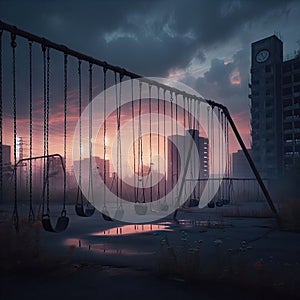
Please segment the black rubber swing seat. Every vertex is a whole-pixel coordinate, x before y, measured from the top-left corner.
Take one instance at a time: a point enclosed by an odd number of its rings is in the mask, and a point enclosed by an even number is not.
[[[141,215],[145,215],[147,213],[147,209],[148,209],[146,204],[144,203],[137,203],[134,205],[136,214]]]
[[[44,230],[48,231],[49,232],[54,232],[58,233],[66,230],[68,226],[69,222],[69,217],[66,216],[66,212],[64,210],[59,218],[58,216],[58,218],[55,227],[52,226],[50,216],[51,215],[47,214],[42,215],[42,223]]]
[[[104,206],[102,210],[102,216],[105,221],[113,221],[113,220],[110,216],[108,211],[106,207]]]
[[[118,220],[122,220],[124,215],[124,210],[121,205],[120,207],[118,207],[115,213],[114,218],[114,219]]]
[[[218,207],[222,207],[223,205],[223,200],[222,199],[218,199],[220,200],[216,201],[216,206]]]
[[[199,205],[199,200],[194,198],[192,199],[190,199],[189,204],[188,206],[191,207],[198,207]]]
[[[215,205],[214,201],[211,201],[207,204],[208,208],[214,208],[215,206]]]
[[[230,204],[230,200],[228,199],[223,199],[223,204],[226,205]]]
[[[159,209],[162,211],[168,211],[169,207],[167,203],[165,202],[161,203],[160,202]]]
[[[77,203],[75,206],[75,210],[77,215],[83,217],[89,217],[93,215],[95,211],[95,207],[92,204],[88,203],[85,208],[84,205],[80,203]]]

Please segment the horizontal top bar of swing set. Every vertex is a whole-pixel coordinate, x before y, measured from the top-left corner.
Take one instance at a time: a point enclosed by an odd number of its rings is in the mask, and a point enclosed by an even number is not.
[[[225,181],[231,181],[229,180],[236,181],[257,181],[257,179],[255,178],[243,178],[227,177],[221,178],[223,177],[210,177],[208,178],[201,178],[195,179],[191,178],[187,178],[186,181],[209,181],[213,180],[218,181],[220,180]],[[262,178],[262,180],[266,181],[270,180],[267,178]]]
[[[223,110],[227,110],[227,108],[223,105],[214,101],[190,94],[183,91],[144,77],[120,67],[112,65],[108,63],[84,54],[80,52],[71,49],[66,46],[55,43],[45,38],[35,35],[11,25],[4,22],[0,20],[0,30],[4,30],[16,35],[28,39],[29,41],[36,42],[40,44],[64,53],[65,54],[75,57],[80,60],[86,61],[88,62],[102,67],[116,72],[122,75],[130,77],[132,79],[139,79],[147,84],[156,86],[164,90],[168,90],[176,94],[180,94],[185,97],[200,101],[201,102],[208,103],[212,108],[217,107]]]
[[[22,163],[26,161],[30,161],[40,159],[46,159],[54,157],[58,157],[60,159],[62,167],[64,174],[66,174],[65,165],[64,166],[64,161],[61,155],[57,153],[53,154],[47,155],[33,157],[25,158],[19,160],[15,166],[16,169],[21,163]]]

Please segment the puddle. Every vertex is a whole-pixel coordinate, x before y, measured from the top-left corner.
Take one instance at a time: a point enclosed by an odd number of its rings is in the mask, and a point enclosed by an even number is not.
[[[65,240],[64,245],[71,248],[76,248],[84,250],[91,253],[106,254],[130,255],[140,255],[151,254],[154,252],[140,251],[135,250],[137,249],[132,249],[121,247],[120,248],[116,245],[109,244],[105,243],[93,243],[87,240],[73,238],[69,238]]]
[[[167,224],[137,224],[139,225],[133,224],[129,224],[131,225],[126,225],[118,227],[112,228],[102,231],[90,234],[93,236],[114,236],[129,235],[142,233],[158,231],[171,231],[170,226]]]
[[[178,220],[178,224],[184,227],[200,227],[215,228],[219,228],[232,227],[232,224],[226,223],[222,222],[224,221],[210,220]]]

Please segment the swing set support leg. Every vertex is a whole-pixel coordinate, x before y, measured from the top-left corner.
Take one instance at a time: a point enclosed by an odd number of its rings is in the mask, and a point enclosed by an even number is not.
[[[228,110],[224,105],[222,105],[210,100],[206,100],[208,104],[212,107],[218,107],[223,110],[224,113],[236,137],[238,142],[241,147],[244,154],[251,168],[260,187],[272,212],[273,212],[276,218],[277,222],[280,227],[281,223],[280,217],[271,197],[258,171],[245,145]],[[177,222],[177,219],[178,209],[176,209],[173,215],[173,220]]]
[[[255,165],[243,141],[229,112],[227,108],[228,107],[222,106],[223,111],[228,120],[235,135],[238,141],[249,164],[264,195],[267,201],[270,208],[274,214],[277,220],[278,224],[280,224],[280,218],[277,210],[267,189]]]

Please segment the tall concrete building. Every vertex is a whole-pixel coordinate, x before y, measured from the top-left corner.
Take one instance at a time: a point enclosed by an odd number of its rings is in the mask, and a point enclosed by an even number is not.
[[[250,85],[251,93],[249,96],[251,100],[251,111],[252,143],[253,157],[262,176],[268,178],[276,178],[284,173],[284,172],[299,156],[299,151],[297,151],[299,144],[296,140],[300,131],[299,120],[299,111],[296,105],[299,105],[300,85],[300,55],[291,60],[283,61],[283,42],[276,36],[274,35],[253,43],[251,48],[252,52],[251,59],[251,81]]]
[[[181,170],[179,153],[188,153],[187,147],[186,149],[183,148],[188,146],[187,135],[174,135],[168,137],[168,161],[167,176],[167,180],[169,184],[169,187],[175,184],[179,176],[179,171]],[[193,138],[197,148],[198,152],[200,165],[199,170],[200,174],[192,174],[193,177],[204,179],[209,177],[209,166],[208,143],[208,139],[200,136],[198,130],[191,129],[187,131]],[[193,161],[193,156],[189,158]]]
[[[238,150],[237,152],[232,153],[232,176],[236,178],[245,178],[249,179],[250,178],[254,178],[254,175],[252,170],[247,160],[243,151],[242,150]],[[251,149],[247,149],[250,155],[252,156],[252,151]]]

